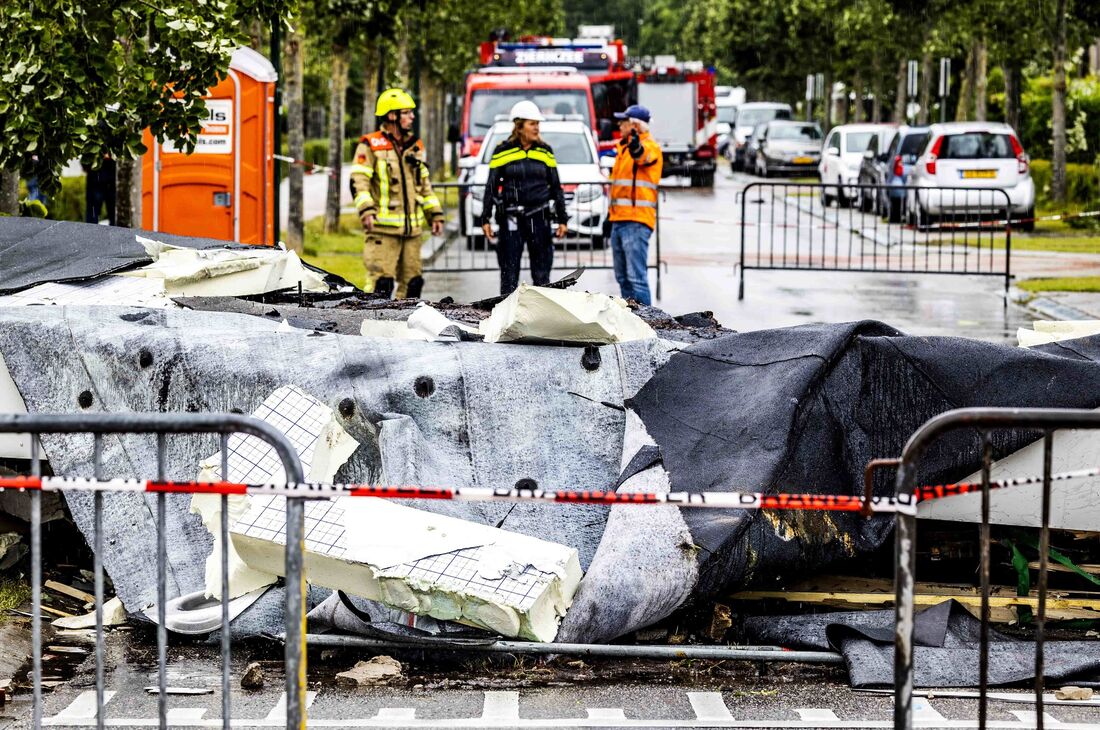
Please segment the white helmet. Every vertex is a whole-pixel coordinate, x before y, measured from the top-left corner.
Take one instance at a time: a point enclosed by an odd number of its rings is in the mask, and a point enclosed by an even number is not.
[[[514,120],[518,119],[539,121],[540,122],[546,120],[535,103],[528,100],[522,100],[513,105],[510,114],[510,118]]]

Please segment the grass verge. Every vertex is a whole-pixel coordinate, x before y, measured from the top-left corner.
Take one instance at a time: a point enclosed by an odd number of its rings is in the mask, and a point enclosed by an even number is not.
[[[356,286],[361,288],[365,286],[365,270],[362,258],[364,236],[358,217],[352,213],[340,216],[338,229],[331,233],[324,233],[323,217],[318,217],[305,222],[304,230],[303,260],[340,276]]]
[[[1083,276],[1081,277],[1069,277],[1038,279],[1032,279],[1020,281],[1016,285],[1019,289],[1030,292],[1050,292],[1054,291],[1069,292],[1100,292],[1100,276]]]

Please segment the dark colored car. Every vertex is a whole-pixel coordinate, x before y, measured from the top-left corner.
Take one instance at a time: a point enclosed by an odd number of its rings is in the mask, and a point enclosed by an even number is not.
[[[806,122],[773,120],[765,125],[759,135],[754,133],[751,151],[754,169],[759,176],[768,177],[773,174],[815,172],[821,156],[823,137],[821,129],[814,123]]]
[[[904,187],[908,182],[912,168],[928,136],[929,128],[925,126],[901,126],[885,146],[880,136],[873,137],[870,141],[859,171],[859,182],[881,186],[876,191],[864,190],[859,202],[862,210],[866,212],[874,211],[891,222],[902,222],[906,196]]]
[[[791,119],[792,111],[789,104],[770,102],[749,102],[739,106],[731,133],[732,141],[727,147],[727,155],[734,170],[751,169],[753,158],[747,154],[748,143],[755,128],[774,119]]]

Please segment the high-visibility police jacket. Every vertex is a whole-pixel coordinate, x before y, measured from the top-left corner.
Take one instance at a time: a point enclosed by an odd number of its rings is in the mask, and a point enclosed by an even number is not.
[[[444,217],[442,207],[431,186],[423,143],[415,136],[401,143],[386,132],[379,131],[362,136],[356,150],[350,180],[353,203],[359,215],[369,213],[375,217],[375,230],[396,235],[419,235],[425,222]]]
[[[489,174],[483,197],[483,211],[477,225],[483,225],[493,220],[494,212],[499,225],[507,215],[528,216],[544,211],[549,219],[561,224],[568,224],[568,218],[562,189],[552,148],[543,142],[536,142],[526,151],[517,140],[506,140],[495,148],[489,164]]]
[[[639,157],[635,158],[629,150],[629,138],[625,138],[619,142],[614,166],[611,173],[610,210],[609,218],[612,222],[621,221],[634,221],[642,223],[652,229],[656,228],[657,198],[663,163],[663,155],[659,145],[648,132],[639,135],[642,149]]]

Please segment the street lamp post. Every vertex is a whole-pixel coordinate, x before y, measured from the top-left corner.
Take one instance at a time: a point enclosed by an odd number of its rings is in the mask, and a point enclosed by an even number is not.
[[[947,101],[950,91],[951,58],[946,57],[940,57],[939,84],[940,110],[940,119],[941,123],[946,123]]]

